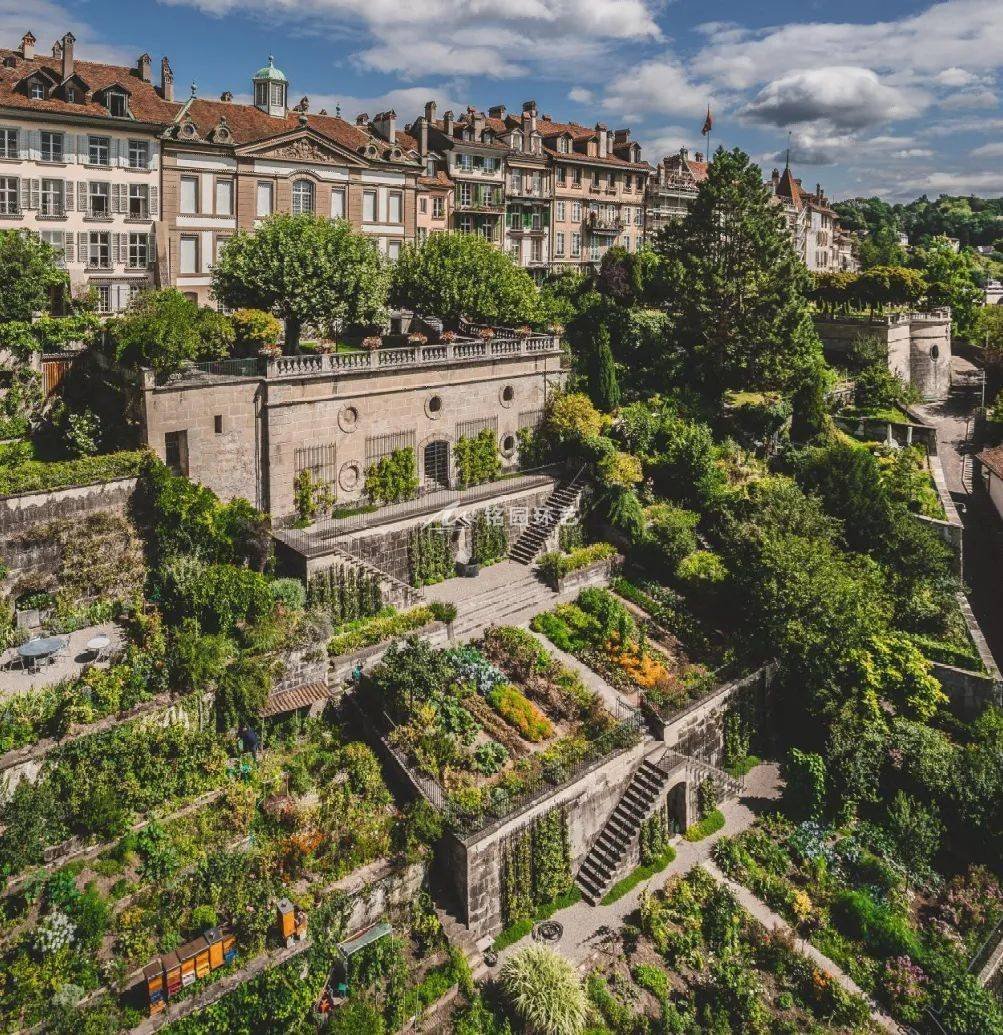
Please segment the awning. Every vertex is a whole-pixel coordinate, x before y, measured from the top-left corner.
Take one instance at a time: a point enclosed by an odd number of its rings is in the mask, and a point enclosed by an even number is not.
[[[393,933],[393,928],[388,922],[380,921],[356,936],[338,944],[338,948],[345,957],[350,957],[363,948],[377,941],[383,937]]]

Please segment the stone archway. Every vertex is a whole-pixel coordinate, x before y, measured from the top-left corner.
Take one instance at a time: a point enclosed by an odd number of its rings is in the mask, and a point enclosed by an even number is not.
[[[422,485],[424,491],[433,491],[444,488],[449,488],[451,484],[451,458],[450,444],[447,436],[433,436],[423,442],[420,454],[421,469],[420,474]]]
[[[667,793],[666,802],[671,833],[682,833],[689,826],[688,801],[688,789],[686,781],[682,780],[674,785]]]

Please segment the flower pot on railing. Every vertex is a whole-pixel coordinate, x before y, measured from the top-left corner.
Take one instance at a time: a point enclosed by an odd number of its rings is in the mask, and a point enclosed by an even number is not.
[[[420,332],[414,332],[409,334],[407,340],[410,345],[415,346],[425,346],[428,342],[428,336]]]
[[[443,344],[451,344],[457,342],[458,336],[455,331],[448,330],[443,332],[439,336],[438,341]]]
[[[380,348],[382,343],[381,336],[371,335],[363,338],[360,344],[362,348],[368,351],[374,351]]]
[[[523,325],[515,328],[515,335],[520,338],[525,339],[532,335],[532,328],[527,325]]]
[[[485,327],[479,331],[479,337],[485,341],[489,341],[495,337],[495,332],[493,328]]]
[[[282,350],[281,345],[277,344],[265,344],[258,349],[258,356],[265,359],[276,359],[282,355]]]

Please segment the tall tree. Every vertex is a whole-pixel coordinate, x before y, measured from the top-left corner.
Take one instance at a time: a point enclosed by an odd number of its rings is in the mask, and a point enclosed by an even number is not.
[[[394,267],[392,276],[391,301],[424,314],[438,316],[455,327],[461,316],[485,323],[522,324],[535,322],[541,313],[539,294],[529,274],[514,264],[511,258],[479,235],[456,233],[436,233],[420,244],[406,246]]]
[[[591,385],[591,395],[597,407],[602,411],[610,412],[619,407],[621,399],[619,384],[611,347],[609,330],[604,323],[599,323],[594,336]]]
[[[979,284],[979,269],[970,252],[956,250],[946,238],[935,238],[929,247],[916,253],[914,261],[924,278],[927,286],[926,296],[929,306],[950,306],[952,311],[952,321],[955,332],[966,337],[973,331],[977,313],[984,299],[984,293]]]
[[[29,321],[34,313],[49,310],[52,290],[68,284],[66,273],[58,267],[58,253],[53,247],[35,235],[12,230],[0,230],[0,323],[15,321]]]
[[[388,271],[373,242],[343,221],[333,221],[307,214],[270,216],[253,232],[239,232],[227,244],[213,271],[213,292],[229,308],[255,308],[273,312],[285,320],[287,350],[297,349],[301,332],[305,323],[366,327],[385,321]]]
[[[667,296],[663,301],[673,321],[675,344],[687,354],[695,384],[712,400],[735,387],[784,387],[797,380],[803,370],[815,362],[821,349],[806,298],[812,288],[806,267],[795,254],[782,212],[772,201],[759,169],[743,152],[718,150],[686,218],[664,229],[656,247],[666,270]]]

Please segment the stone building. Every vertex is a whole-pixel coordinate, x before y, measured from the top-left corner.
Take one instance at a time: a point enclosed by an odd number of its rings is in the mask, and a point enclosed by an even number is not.
[[[699,186],[707,178],[707,165],[701,152],[696,152],[691,160],[688,148],[681,148],[677,154],[664,157],[655,169],[655,175],[648,179],[645,203],[645,242],[652,246],[663,227],[684,217],[696,196]]]
[[[161,132],[173,121],[179,106],[173,103],[172,73],[166,57],[162,61],[159,87],[151,82],[151,57],[143,53],[132,68],[78,60],[74,35],[66,33],[46,55],[37,52],[35,36],[27,32],[16,50],[0,50],[0,226],[33,230],[61,252],[73,292],[94,289],[100,312],[121,311],[135,292],[158,282],[157,255],[160,219]]]
[[[453,486],[456,481],[453,447],[458,440],[491,429],[505,465],[517,464],[519,430],[539,425],[548,397],[564,384],[559,338],[547,335],[522,338],[500,332],[491,340],[474,339],[338,354],[289,356],[263,361],[236,361],[232,374],[204,373],[196,369],[162,383],[147,371],[142,393],[146,443],[166,463],[225,498],[243,497],[281,519],[294,513],[293,481],[304,468],[310,468],[316,481],[331,486],[340,502],[361,499],[366,468],[396,450],[411,446],[415,453],[418,477],[425,490]]]
[[[416,141],[397,129],[395,112],[359,116],[354,124],[328,112],[310,113],[307,97],[290,107],[288,78],[271,61],[252,77],[253,104],[235,104],[228,92],[215,102],[193,96],[179,109],[163,139],[163,251],[160,259],[165,279],[203,304],[210,301],[211,268],[226,241],[238,230],[252,230],[259,220],[275,212],[314,213],[336,219],[343,218],[374,239],[382,253],[393,259],[405,241],[415,239],[417,181],[423,171]]]

